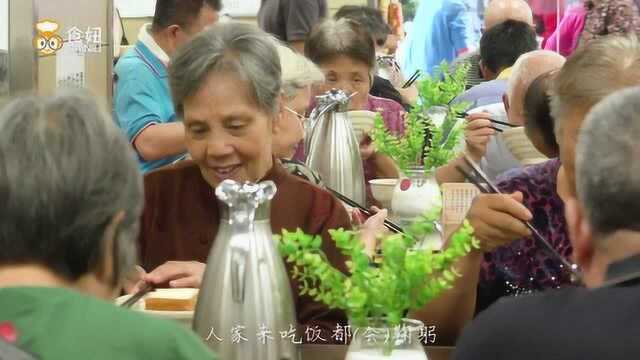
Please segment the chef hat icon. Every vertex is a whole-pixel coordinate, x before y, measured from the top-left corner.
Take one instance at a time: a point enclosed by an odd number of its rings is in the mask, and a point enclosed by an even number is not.
[[[54,54],[63,47],[64,41],[62,37],[57,34],[60,25],[56,22],[51,20],[42,20],[35,25],[38,32],[33,41],[34,46],[40,56],[45,56]]]

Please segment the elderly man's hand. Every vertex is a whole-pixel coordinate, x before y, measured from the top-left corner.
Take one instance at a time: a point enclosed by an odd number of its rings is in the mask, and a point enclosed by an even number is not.
[[[530,232],[523,222],[531,220],[532,216],[531,212],[522,204],[523,196],[520,192],[508,195],[502,194],[482,194],[477,196],[472,205],[467,215],[467,218],[474,229],[475,237],[481,242],[481,250],[485,252],[493,251],[498,247],[508,244],[517,239],[530,236]]]
[[[471,114],[466,118],[467,122],[465,129],[466,151],[475,161],[479,161],[485,155],[490,138],[495,134],[495,130],[491,129],[492,124],[489,119],[491,114],[485,112],[481,113]]]
[[[203,277],[206,264],[194,261],[168,261],[147,274],[143,274],[140,281],[156,285],[168,283],[171,288],[184,288],[186,287],[199,288]]]

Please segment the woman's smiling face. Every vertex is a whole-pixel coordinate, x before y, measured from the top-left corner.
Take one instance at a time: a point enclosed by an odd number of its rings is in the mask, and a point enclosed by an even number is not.
[[[194,161],[199,167],[204,178],[213,188],[226,179],[242,182],[246,181],[255,182],[263,178],[273,165],[272,154],[273,115],[258,106],[251,93],[249,86],[235,72],[215,73],[210,74],[202,87],[194,94],[184,100],[184,115],[185,137],[188,150]]]

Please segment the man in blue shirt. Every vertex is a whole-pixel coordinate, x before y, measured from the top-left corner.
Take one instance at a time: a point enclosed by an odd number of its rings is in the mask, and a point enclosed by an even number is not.
[[[120,126],[124,131],[137,153],[142,172],[146,172],[171,163],[181,158],[186,151],[184,140],[184,126],[176,117],[168,82],[167,66],[173,53],[181,46],[218,19],[218,13],[221,7],[220,0],[158,0],[152,24],[145,25],[140,31],[139,39],[133,48],[120,59],[115,69],[115,77],[114,112]]]
[[[409,77],[418,69],[425,73],[433,75],[433,70],[444,60],[450,63],[459,55],[476,47],[479,37],[476,30],[478,22],[473,20],[478,15],[472,13],[464,0],[422,0],[419,6],[414,19],[412,28],[403,47],[403,58],[401,66],[405,76]]]

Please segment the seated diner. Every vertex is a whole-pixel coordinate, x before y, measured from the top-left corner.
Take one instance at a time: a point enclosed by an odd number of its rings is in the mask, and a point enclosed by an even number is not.
[[[125,277],[136,263],[136,240],[143,203],[142,178],[133,152],[111,118],[103,114],[94,100],[85,95],[62,94],[51,97],[23,97],[8,104],[0,114],[0,211],[3,215],[0,225],[0,318],[0,358],[4,360],[23,359],[167,359],[215,359],[202,341],[186,328],[172,322],[113,305],[114,298],[121,292]],[[14,359],[2,344],[21,355]]]
[[[542,197],[524,197],[521,191],[510,193],[507,187],[504,194],[481,194],[475,198],[467,217],[482,245],[480,250],[470,253],[459,266],[463,275],[451,291],[438,299],[418,315],[421,320],[438,324],[444,337],[453,342],[466,324],[481,310],[503,297],[567,286],[571,284],[571,276],[556,256],[546,250],[540,242],[531,238],[531,232],[523,222],[530,221],[539,229],[556,252],[570,261],[574,255],[572,245],[564,234],[567,225],[551,218],[548,203],[557,196],[564,202],[569,196],[575,196],[576,189],[575,166],[575,148],[581,126],[585,116],[594,105],[615,91],[640,84],[640,71],[636,65],[640,60],[640,44],[635,37],[607,37],[590,42],[587,46],[579,48],[555,75],[551,89],[551,113],[554,120],[555,137],[559,144],[561,169],[556,171],[556,178],[548,170],[549,166],[538,166],[538,171],[528,178],[524,177],[518,190],[529,189],[527,193],[534,193]],[[556,194],[551,193],[549,184],[556,183]],[[540,184],[546,184],[539,194]]]
[[[322,181],[320,175],[310,169],[300,162],[293,159],[298,146],[304,140],[306,122],[308,121],[304,115],[311,100],[311,89],[313,85],[324,81],[324,75],[317,66],[301,54],[282,43],[277,43],[277,48],[281,65],[282,91],[283,102],[278,114],[279,118],[274,124],[273,137],[273,154],[289,172],[312,183],[322,186]]]
[[[497,303],[478,317],[463,334],[453,357],[458,360],[477,359],[572,359],[600,357],[614,360],[640,357],[640,348],[635,339],[640,326],[636,302],[639,288],[640,252],[639,221],[637,215],[639,199],[640,157],[637,139],[640,134],[640,89],[635,87],[613,93],[592,108],[584,120],[576,145],[576,178],[577,194],[572,194],[567,200],[567,219],[575,259],[583,270],[585,288],[566,288],[529,296],[510,299]],[[602,152],[608,152],[609,156],[602,156]],[[526,323],[526,331],[521,327]]]
[[[325,82],[316,88],[316,96],[334,88],[343,90],[348,94],[353,94],[350,105],[350,110],[366,110],[381,113],[387,128],[394,133],[402,133],[404,129],[404,110],[402,106],[394,101],[369,95],[376,67],[376,61],[375,48],[371,36],[357,22],[345,18],[338,20],[326,20],[314,28],[306,41],[305,50],[305,55],[321,69],[325,76]],[[368,204],[374,204],[368,180],[379,178],[397,178],[399,173],[394,161],[386,155],[376,152],[371,140],[367,135],[360,145],[360,150],[363,161],[364,172]]]
[[[273,155],[274,130],[283,102],[281,90],[281,66],[273,38],[252,25],[236,23],[217,24],[200,35],[177,53],[169,70],[171,87],[176,108],[185,125],[187,147],[192,158],[147,174],[144,179],[145,191],[145,208],[142,219],[139,241],[142,267],[151,273],[143,275],[142,280],[160,286],[168,284],[173,287],[199,287],[208,254],[216,235],[221,215],[213,189],[225,179],[254,182],[272,180],[277,187],[277,192],[271,203],[271,226],[274,233],[280,233],[282,229],[293,231],[299,228],[306,233],[322,236],[322,248],[331,264],[346,272],[345,256],[339,252],[328,233],[330,229],[351,228],[350,218],[343,205],[328,192],[298,177],[291,175]],[[307,295],[298,295],[298,283],[292,279],[291,286],[299,324],[318,326],[330,335],[336,324],[346,325],[345,314],[327,308]]]

